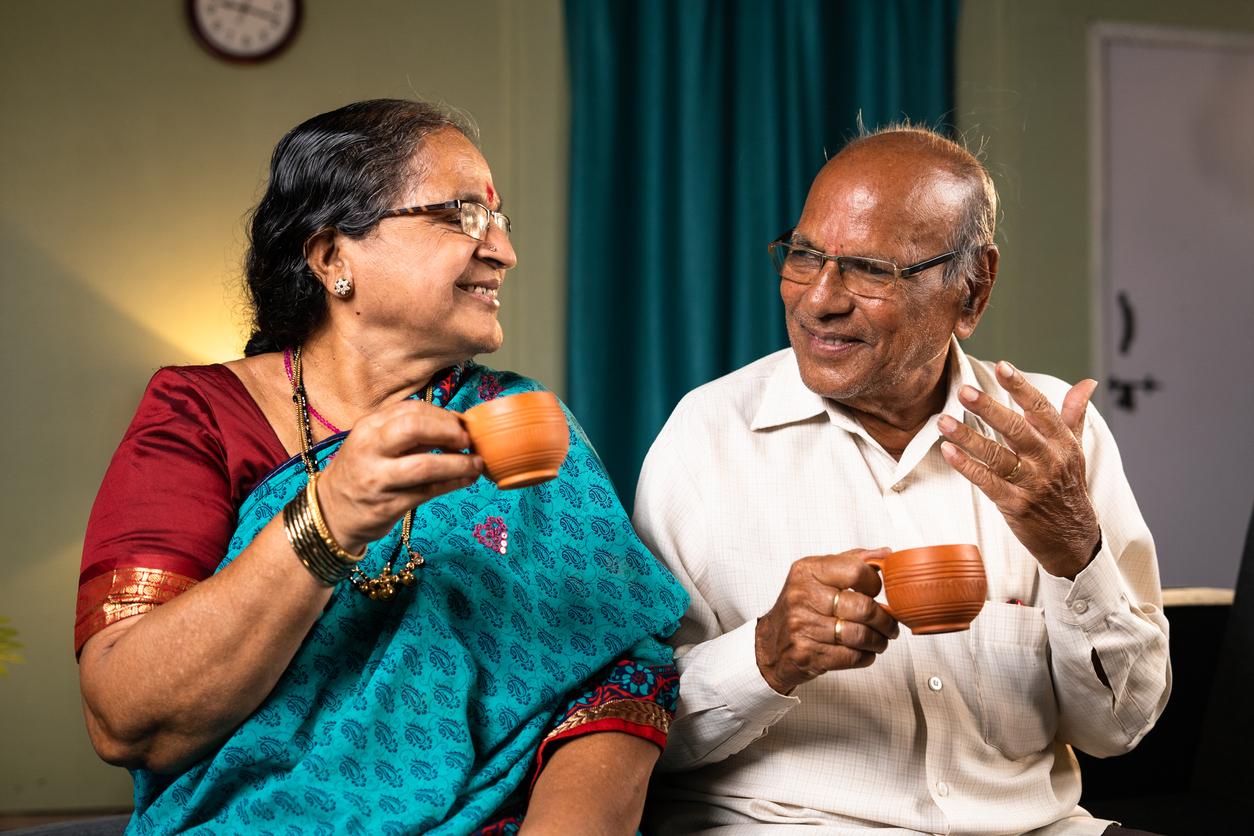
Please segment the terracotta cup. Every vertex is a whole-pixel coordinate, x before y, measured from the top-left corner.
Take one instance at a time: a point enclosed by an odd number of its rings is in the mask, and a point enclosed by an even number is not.
[[[898,551],[885,558],[867,558],[866,562],[882,572],[889,613],[917,635],[937,634],[966,630],[982,609],[987,593],[987,581],[980,552],[974,544],[931,546]]]
[[[473,407],[461,415],[461,420],[471,438],[471,449],[483,458],[487,475],[502,489],[523,488],[555,478],[566,457],[569,446],[569,428],[558,400],[552,392],[536,391],[498,398]]]

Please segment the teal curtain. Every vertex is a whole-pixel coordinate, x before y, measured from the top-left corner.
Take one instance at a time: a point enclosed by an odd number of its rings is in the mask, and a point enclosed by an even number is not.
[[[630,507],[642,458],[676,403],[689,390],[788,344],[777,289],[765,245],[797,220],[810,182],[825,160],[854,135],[859,112],[868,127],[904,118],[933,125],[951,121],[957,0],[566,0],[566,19],[572,95],[568,337],[568,400],[599,451],[625,504]]]

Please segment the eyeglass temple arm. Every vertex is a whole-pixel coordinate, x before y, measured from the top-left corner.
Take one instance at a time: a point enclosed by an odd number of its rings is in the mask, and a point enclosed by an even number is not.
[[[950,251],[946,253],[900,270],[899,276],[903,278],[912,276],[939,264],[945,263],[957,255],[958,251]]]
[[[425,214],[440,211],[458,209],[463,202],[459,198],[441,203],[418,206],[400,208],[388,210],[382,213],[381,217],[389,217],[408,216]]]

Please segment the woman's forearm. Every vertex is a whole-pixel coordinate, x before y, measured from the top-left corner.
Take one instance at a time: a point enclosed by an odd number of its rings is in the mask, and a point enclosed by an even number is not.
[[[554,836],[577,833],[587,836],[634,836],[638,829],[651,772],[661,752],[656,745],[642,738],[619,732],[600,732],[578,737],[564,744],[552,756],[536,781],[519,836]]]
[[[179,771],[217,744],[257,708],[281,676],[330,597],[330,589],[318,583],[293,554],[279,518],[274,519],[227,568],[146,614],[110,625],[85,643],[80,659],[80,681],[89,735],[99,755],[111,763],[161,772]]]

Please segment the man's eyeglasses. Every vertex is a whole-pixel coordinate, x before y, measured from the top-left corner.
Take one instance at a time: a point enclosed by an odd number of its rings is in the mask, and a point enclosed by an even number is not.
[[[503,213],[491,210],[486,206],[476,202],[456,199],[440,203],[422,206],[409,207],[387,210],[382,214],[381,218],[457,212],[462,231],[471,238],[482,241],[487,237],[489,223],[493,224],[508,236],[511,230],[511,220]]]
[[[789,230],[767,246],[777,273],[785,280],[807,285],[817,282],[828,261],[834,261],[846,289],[852,294],[869,298],[883,299],[892,295],[899,281],[916,275],[930,268],[948,262],[959,254],[955,250],[906,267],[898,267],[893,261],[854,256],[832,255],[794,244],[791,240],[795,230]]]

